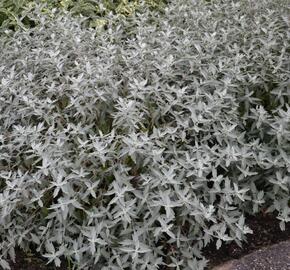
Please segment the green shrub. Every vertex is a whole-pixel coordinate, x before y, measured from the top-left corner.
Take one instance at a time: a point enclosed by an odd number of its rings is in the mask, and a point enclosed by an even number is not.
[[[164,9],[167,0],[98,0],[100,1],[92,0],[41,0],[37,1],[31,0],[4,0],[0,2],[0,26],[3,28],[17,29],[19,27],[23,28],[28,27],[28,28],[35,25],[33,21],[29,20],[28,17],[30,10],[38,3],[46,4],[46,8],[41,11],[45,13],[50,12],[54,9],[64,9],[69,11],[75,15],[81,15],[89,18],[89,27],[96,27],[108,23],[101,18],[112,12],[116,14],[121,14],[125,16],[131,16],[144,5],[148,8],[158,10]]]
[[[265,210],[276,213],[282,230],[289,219],[290,158],[289,25],[287,1],[200,1],[182,0],[169,4],[164,10],[164,15],[146,8],[124,21],[124,16],[107,14],[107,31],[84,28],[80,20],[58,10],[51,15],[44,15],[39,6],[27,16],[37,25],[29,30],[6,31],[0,40],[0,139],[0,263],[5,269],[7,257],[14,258],[14,249],[35,250],[57,265],[64,258],[73,262],[77,269],[165,269],[204,269],[206,262],[201,251],[210,241],[215,241],[218,249],[223,242],[235,241],[240,245],[250,231],[244,217]]]

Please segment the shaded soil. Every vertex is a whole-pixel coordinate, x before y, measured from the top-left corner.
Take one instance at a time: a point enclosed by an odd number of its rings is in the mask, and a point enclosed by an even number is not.
[[[268,246],[290,239],[290,224],[287,222],[285,231],[281,231],[279,225],[279,220],[276,219],[274,215],[269,214],[265,215],[261,214],[260,215],[253,217],[252,216],[247,218],[246,224],[253,230],[253,234],[247,234],[247,242],[244,242],[242,248],[235,243],[225,244],[217,251],[215,243],[211,243],[205,250],[204,248],[203,254],[209,261],[209,265],[208,269],[227,261],[234,259],[238,259],[258,249]]]
[[[52,264],[47,265],[45,260],[40,257],[36,257],[35,255],[28,255],[22,251],[18,250],[16,252],[16,261],[15,263],[11,262],[9,262],[11,269],[12,270],[67,270],[68,268],[65,264],[63,261],[61,267],[56,267]]]

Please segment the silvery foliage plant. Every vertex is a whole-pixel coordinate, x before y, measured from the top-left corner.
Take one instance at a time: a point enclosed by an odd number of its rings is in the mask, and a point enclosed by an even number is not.
[[[290,180],[290,116],[289,61],[290,57],[289,8],[286,1],[278,0],[205,1],[177,0],[167,6],[163,13],[145,10],[127,19],[110,14],[107,29],[90,29],[83,27],[84,18],[76,19],[67,14],[40,15],[40,6],[28,15],[37,23],[33,29],[1,33],[0,49],[0,263],[2,268],[9,268],[8,259],[15,260],[15,248],[33,249],[58,267],[62,259],[72,262],[76,269],[114,270],[119,269],[179,269],[192,270],[205,269],[207,260],[202,256],[202,249],[214,240],[218,249],[223,243],[234,241],[241,245],[251,231],[246,224],[246,215],[266,211],[276,213],[282,231],[290,220],[289,196]]]

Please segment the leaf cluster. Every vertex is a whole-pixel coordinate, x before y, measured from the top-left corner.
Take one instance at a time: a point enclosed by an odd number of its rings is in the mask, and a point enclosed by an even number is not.
[[[37,6],[29,15],[30,19],[37,22],[34,28],[5,33],[0,41],[0,93],[0,266],[8,269],[7,258],[14,259],[16,246],[26,250],[34,249],[57,266],[64,257],[73,262],[76,269],[141,269],[156,270],[162,267],[190,270],[205,269],[206,263],[201,250],[214,240],[218,248],[225,242],[234,241],[241,245],[251,231],[247,226],[245,216],[263,211],[276,212],[283,230],[290,217],[289,197],[290,181],[290,101],[289,80],[290,39],[287,1],[205,1],[177,0],[167,6],[162,16],[148,9],[136,14],[129,20],[114,14],[106,32],[83,27],[82,21],[63,11],[56,11],[53,18],[42,13],[42,6]]]
[[[19,28],[29,28],[35,26],[35,21],[29,19],[29,14],[34,7],[39,4],[43,4],[44,8],[40,11],[44,13],[54,13],[55,9],[68,11],[77,16],[79,15],[87,17],[88,22],[86,26],[97,28],[105,26],[108,22],[103,18],[110,13],[118,14],[126,17],[131,16],[136,12],[142,10],[143,7],[161,11],[167,3],[167,0],[49,0],[51,1],[43,0],[4,0],[0,2],[0,27],[3,29],[11,29],[15,30]]]

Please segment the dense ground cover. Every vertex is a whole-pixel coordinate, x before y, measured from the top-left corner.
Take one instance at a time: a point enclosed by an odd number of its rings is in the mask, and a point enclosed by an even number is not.
[[[282,230],[289,219],[290,157],[289,22],[287,1],[196,1],[185,0],[169,2],[162,13],[144,6],[125,20],[123,15],[108,13],[102,17],[108,21],[106,29],[87,28],[82,22],[87,18],[78,18],[58,8],[45,15],[42,7],[34,6],[26,16],[35,23],[34,27],[3,32],[0,41],[0,72],[0,242],[1,266],[5,268],[7,257],[13,258],[16,247],[36,250],[46,258],[58,265],[62,257],[80,269],[115,269],[204,269],[206,262],[200,251],[213,240],[218,248],[225,242],[234,241],[239,245],[251,231],[245,222],[245,215],[268,211],[276,214]]]
[[[120,14],[126,17],[130,16],[144,6],[147,8],[161,11],[166,6],[167,0],[93,0],[36,0],[2,0],[0,3],[0,27],[3,29],[8,28],[12,29],[25,28],[29,28],[35,25],[34,21],[29,19],[28,13],[38,4],[43,4],[46,6],[40,11],[43,13],[51,13],[53,9],[69,10],[72,15],[84,15],[87,19],[87,25],[91,27],[101,27],[107,24],[107,20],[102,19],[109,13]]]

